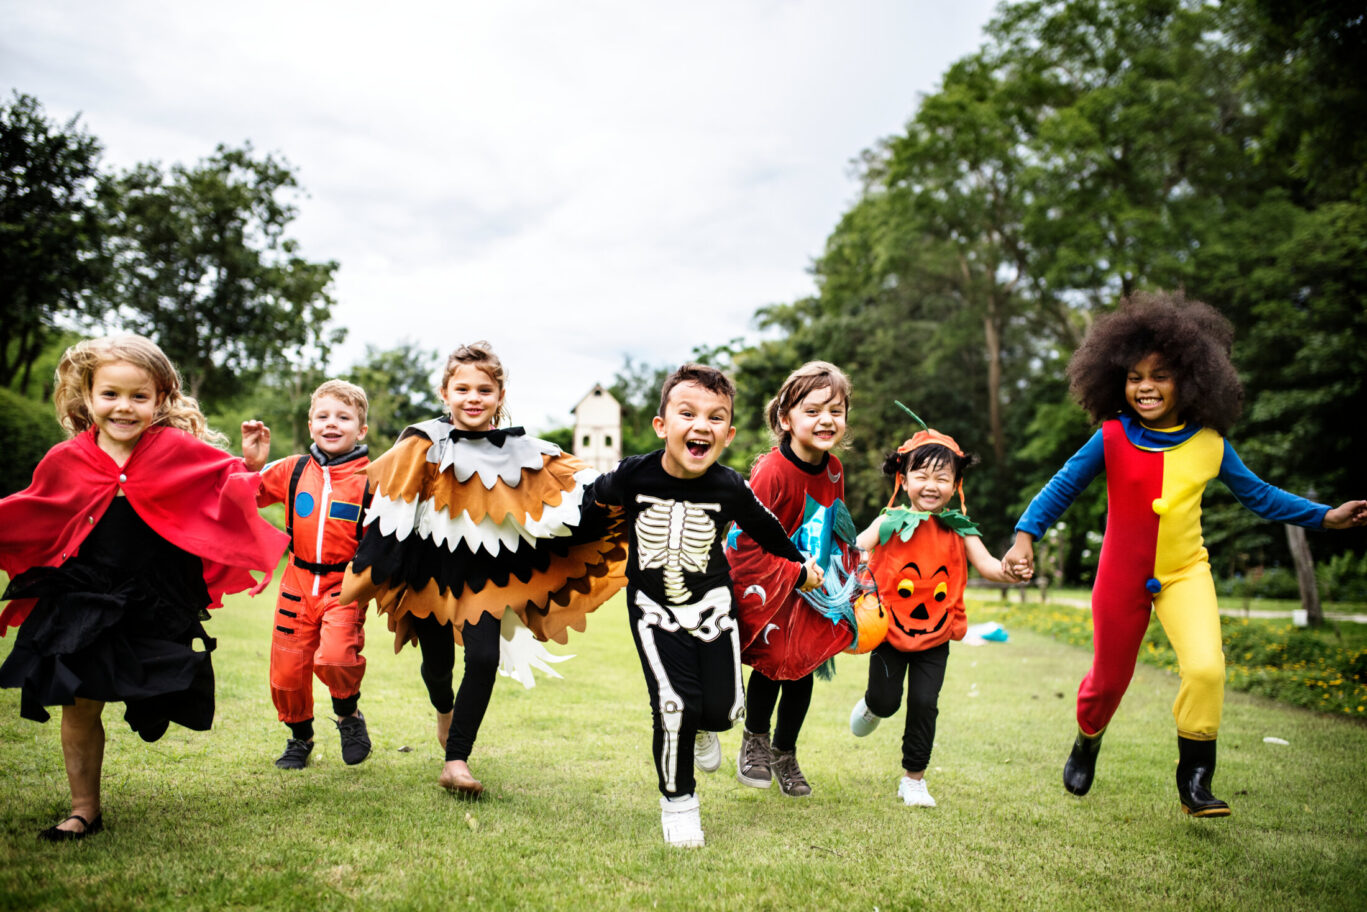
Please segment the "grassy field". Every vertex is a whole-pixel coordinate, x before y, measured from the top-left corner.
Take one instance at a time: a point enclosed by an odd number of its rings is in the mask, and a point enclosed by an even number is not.
[[[970,909],[1328,910],[1361,908],[1367,893],[1367,726],[1237,693],[1227,699],[1215,792],[1234,806],[1232,819],[1199,821],[1181,815],[1173,783],[1176,748],[1170,706],[1178,685],[1173,674],[1142,665],[1107,737],[1092,794],[1077,800],[1060,787],[1060,769],[1074,732],[1073,697],[1090,652],[1014,628],[1009,643],[953,647],[928,782],[939,808],[907,809],[896,800],[902,714],[863,740],[847,733],[848,710],[862,692],[866,659],[841,655],[835,680],[819,683],[798,751],[815,793],[805,801],[743,787],[733,779],[738,732],[723,734],[724,767],[699,785],[708,844],[703,850],[671,850],[661,843],[643,682],[619,598],[590,618],[589,631],[570,642],[576,657],[532,691],[500,680],[471,765],[489,789],[480,803],[455,802],[435,785],[441,759],[414,649],[395,656],[383,624],[372,618],[363,701],[376,752],[358,768],[342,765],[334,731],[321,725],[312,767],[299,773],[272,767],[286,737],[270,706],[266,683],[271,599],[232,599],[208,626],[218,639],[219,713],[212,733],[173,730],[159,743],[145,746],[123,723],[118,705],[106,710],[105,834],[79,844],[41,845],[34,834],[66,814],[67,794],[55,721],[41,726],[18,719],[18,692],[0,691],[0,902],[4,909],[372,908],[857,910]]]

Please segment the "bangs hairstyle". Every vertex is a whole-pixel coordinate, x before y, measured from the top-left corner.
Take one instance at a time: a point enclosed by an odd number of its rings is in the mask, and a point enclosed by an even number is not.
[[[693,383],[714,394],[726,397],[734,409],[735,388],[731,381],[719,370],[713,367],[694,363],[686,363],[669,375],[662,386],[660,402],[657,414],[664,418],[671,391],[681,383]]]
[[[309,415],[311,419],[318,400],[325,396],[330,396],[351,407],[357,411],[360,424],[364,426],[367,420],[368,408],[368,398],[364,390],[357,385],[341,379],[330,379],[321,384],[312,394],[309,409]]]
[[[226,447],[227,439],[222,433],[210,429],[196,399],[183,393],[180,375],[170,360],[154,342],[140,335],[125,334],[82,341],[68,348],[56,367],[53,400],[59,422],[69,436],[74,437],[94,425],[89,403],[96,369],[109,364],[123,362],[143,370],[152,381],[158,400],[150,427],[175,427],[215,446]]]
[[[975,454],[967,453],[961,456],[942,444],[936,443],[928,443],[905,452],[895,452],[888,454],[883,463],[882,470],[885,475],[896,478],[916,469],[948,465],[953,472],[955,483],[961,482],[964,470],[980,461]]]
[[[501,361],[487,341],[481,340],[468,344],[459,346],[449,355],[445,365],[439,391],[444,391],[451,377],[461,365],[471,365],[476,367],[487,375],[495,384],[500,391],[506,390],[506,372]],[[492,422],[496,426],[511,419],[505,404],[501,402]]]
[[[1229,321],[1206,303],[1185,300],[1180,293],[1136,293],[1122,300],[1116,311],[1096,321],[1067,365],[1071,393],[1096,424],[1123,412],[1135,415],[1124,397],[1129,370],[1150,354],[1157,354],[1171,373],[1176,387],[1178,417],[1184,422],[1203,425],[1226,435],[1242,410],[1243,389],[1230,357],[1234,331]]]
[[[831,363],[823,361],[811,361],[793,371],[784,382],[776,395],[766,406],[766,417],[772,434],[777,441],[786,443],[791,437],[791,431],[782,429],[781,419],[814,391],[829,388],[831,401],[843,402],[848,412],[851,389],[851,384],[844,372]]]

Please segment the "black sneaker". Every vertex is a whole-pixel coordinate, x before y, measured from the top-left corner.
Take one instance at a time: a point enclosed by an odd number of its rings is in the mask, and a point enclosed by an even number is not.
[[[372,747],[363,715],[359,711],[353,716],[344,717],[336,722],[340,736],[342,757],[346,765],[356,765],[364,761],[371,752]]]
[[[307,765],[308,758],[314,746],[313,740],[306,741],[299,739],[289,738],[287,742],[287,747],[280,757],[274,762],[277,767],[283,769],[304,769]]]

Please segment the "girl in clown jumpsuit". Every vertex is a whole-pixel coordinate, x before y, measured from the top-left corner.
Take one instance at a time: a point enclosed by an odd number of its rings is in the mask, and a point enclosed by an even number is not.
[[[1212,478],[1222,480],[1240,502],[1264,519],[1314,528],[1338,529],[1367,524],[1367,501],[1350,501],[1333,510],[1274,487],[1248,471],[1223,435],[1241,410],[1242,388],[1230,359],[1232,327],[1210,306],[1165,295],[1137,295],[1122,302],[1117,312],[1096,322],[1068,365],[1072,393],[1101,427],[1035,497],[1016,526],[1016,542],[1003,560],[1017,570],[1033,566],[1033,544],[1099,472],[1107,476],[1108,518],[1093,595],[1094,659],[1078,690],[1078,733],[1062,774],[1066,790],[1081,797],[1091,788],[1102,736],[1128,686],[1152,606],[1177,654],[1181,681],[1174,706],[1179,752],[1177,787],[1183,812],[1200,817],[1229,816],[1229,806],[1210,792],[1223,699],[1224,666],[1218,608],[1200,525],[1202,493]]]

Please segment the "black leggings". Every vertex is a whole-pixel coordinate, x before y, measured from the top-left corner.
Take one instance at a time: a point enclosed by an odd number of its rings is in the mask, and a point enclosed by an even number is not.
[[[903,677],[907,682],[907,708],[902,747],[904,771],[923,772],[928,765],[934,741],[938,711],[938,696],[944,680],[950,643],[946,642],[919,652],[902,652],[885,642],[871,651],[865,703],[869,710],[879,717],[887,718],[895,714],[901,702]]]
[[[440,622],[430,616],[413,618],[413,626],[422,655],[421,674],[433,706],[439,714],[455,710],[446,745],[446,761],[468,760],[491,697],[499,666],[501,620],[485,612],[476,623],[465,622],[461,631],[464,644],[464,670],[458,693],[452,693],[455,645],[452,624]]]
[[[800,679],[785,681],[772,680],[756,669],[751,672],[747,692],[745,729],[756,734],[769,733],[770,720],[777,703],[777,722],[772,740],[774,750],[787,752],[795,750],[797,738],[809,708],[813,691],[814,675],[810,674]]]

